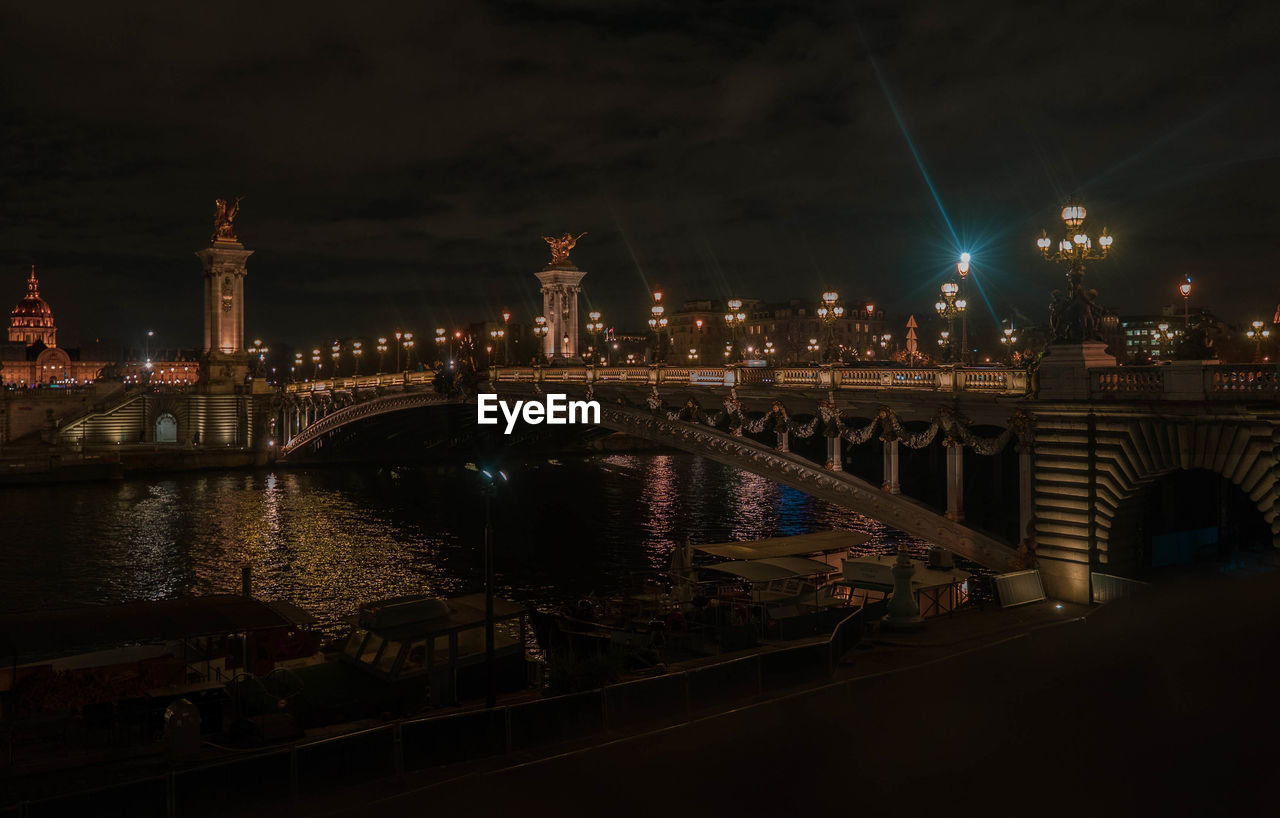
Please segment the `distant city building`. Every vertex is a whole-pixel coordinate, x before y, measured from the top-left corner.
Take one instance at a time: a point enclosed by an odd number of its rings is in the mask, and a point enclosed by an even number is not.
[[[796,299],[780,303],[771,303],[756,299],[743,299],[739,310],[746,318],[731,325],[724,317],[731,312],[726,303],[707,299],[689,300],[670,317],[667,363],[688,365],[692,354],[703,364],[723,364],[732,338],[740,354],[745,351],[752,357],[769,358],[784,362],[821,359],[821,354],[809,347],[825,343],[827,328],[817,314],[817,303]],[[846,312],[830,324],[837,353],[844,360],[887,357],[887,351],[880,345],[886,330],[884,311],[867,300],[841,302]]]
[[[195,383],[198,378],[198,367],[194,353],[162,353],[154,359],[148,359],[145,354],[124,356],[119,345],[96,340],[76,348],[57,347],[57,329],[51,307],[40,295],[38,279],[33,265],[27,281],[27,292],[11,311],[6,343],[0,346],[0,375],[4,386],[22,388],[40,386],[68,386],[88,384],[105,377],[130,383],[157,383],[184,385]]]
[[[1185,335],[1186,318],[1182,307],[1170,305],[1162,308],[1159,314],[1119,316],[1120,348],[1110,347],[1111,351],[1121,362],[1151,360],[1172,360]],[[1196,310],[1193,316],[1198,321],[1202,316],[1212,318],[1205,310]]]

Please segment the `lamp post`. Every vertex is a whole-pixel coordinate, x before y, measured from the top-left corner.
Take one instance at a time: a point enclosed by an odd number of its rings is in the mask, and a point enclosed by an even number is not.
[[[730,335],[725,358],[731,360],[737,347],[736,336],[737,329],[744,324],[747,316],[742,310],[743,303],[741,299],[733,298],[727,301],[728,312],[724,316]]]
[[[262,339],[255,339],[252,345],[248,348],[247,352],[257,357],[257,362],[254,373],[255,377],[263,374],[265,367],[265,355],[269,353],[269,348],[263,345]]]
[[[378,374],[382,374],[385,370],[385,355],[388,350],[387,338],[383,336],[379,336],[376,348],[379,355],[378,370]]]
[[[963,316],[967,307],[967,301],[959,296],[959,285],[953,281],[946,281],[940,287],[941,299],[935,303],[935,309],[939,316],[947,321],[947,330],[943,337],[949,340],[944,349],[945,357],[948,362],[956,362],[956,358],[950,339],[955,327],[955,321],[958,316]]]
[[[694,364],[698,361],[699,357],[698,349],[691,347],[687,354],[687,358],[690,362]]]
[[[295,381],[297,373],[302,369],[303,363],[303,353],[297,352],[294,356],[294,365],[291,369],[291,376],[295,376],[293,378]]]
[[[319,348],[313,348],[312,354],[313,370],[313,380],[318,380],[319,376],[321,355]]]
[[[413,370],[413,356],[416,345],[412,332],[405,332],[403,344],[406,351],[406,369]]]
[[[1013,356],[1017,339],[1014,327],[1011,325],[1002,329],[1002,335],[999,341],[1006,347],[1008,362],[1012,367],[1013,363]]]
[[[650,309],[651,316],[647,321],[655,336],[654,363],[666,362],[663,353],[663,339],[669,320],[664,316],[665,308],[661,303],[663,294],[660,290],[653,293],[654,303]]]
[[[352,353],[354,357],[355,366],[354,367],[354,374],[357,378],[360,373],[360,361],[363,354],[363,341],[357,340],[352,342]]]
[[[511,315],[510,311],[504,309],[502,315],[504,323],[503,334],[503,361],[504,365],[509,364],[509,323]]]
[[[810,354],[810,361],[816,363],[818,359],[817,353],[821,350],[821,346],[819,343],[817,338],[810,338],[806,347],[807,350]]]
[[[1184,329],[1189,330],[1189,298],[1192,288],[1191,277],[1187,276],[1184,282],[1179,285],[1179,290],[1184,300]]]
[[[1072,201],[1061,212],[1065,230],[1064,237],[1055,244],[1044,230],[1036,242],[1045,260],[1063,262],[1067,267],[1067,294],[1055,291],[1050,320],[1054,343],[1069,343],[1074,344],[1101,340],[1101,329],[1102,308],[1095,303],[1094,297],[1083,285],[1086,261],[1100,261],[1106,258],[1114,240],[1104,227],[1097,239],[1097,248],[1085,228],[1087,212],[1082,204]]]
[[[962,350],[961,363],[966,364],[970,363],[970,350],[967,333],[967,301],[964,294],[964,286],[970,271],[971,255],[967,252],[962,252],[956,266],[957,273],[959,277],[959,286],[957,307],[960,312],[961,330],[961,346]]]
[[[818,316],[824,324],[825,346],[823,357],[824,362],[831,362],[835,355],[834,322],[843,316],[845,311],[844,307],[838,304],[839,298],[838,292],[832,290],[824,292],[821,297],[821,303],[817,311]]]
[[[533,332],[538,342],[538,346],[539,350],[543,350],[544,340],[550,330],[545,316],[536,316],[534,320],[535,324],[533,328]],[[541,351],[537,359],[541,362],[542,357]]]
[[[589,320],[586,327],[592,338],[591,350],[593,364],[598,355],[598,337],[599,333],[604,327],[600,311],[592,311],[588,313]]]
[[[437,355],[447,359],[448,356],[444,349],[444,345],[447,343],[446,330],[440,326],[435,329],[435,336],[434,340],[437,348]]]
[[[501,329],[490,330],[491,344],[488,348],[489,352],[490,363],[492,363],[492,350],[499,340],[503,341],[505,346],[505,340],[506,332],[505,327]],[[505,356],[502,363],[506,364]]]
[[[340,355],[340,344],[336,339],[331,348],[331,355],[333,362],[332,377],[336,378],[338,374]]]
[[[1262,360],[1261,349],[1261,345],[1264,339],[1269,338],[1270,334],[1270,329],[1264,329],[1264,322],[1260,320],[1254,320],[1251,324],[1251,329],[1246,332],[1247,337],[1255,341],[1255,353],[1254,362],[1259,364]]]
[[[493,500],[498,496],[499,486],[507,481],[505,472],[495,469],[480,469],[481,483],[481,493],[485,501],[484,566],[485,602],[485,656],[486,678],[486,707],[493,708],[496,703],[496,679],[494,663],[494,639],[493,598],[494,575],[492,509]]]

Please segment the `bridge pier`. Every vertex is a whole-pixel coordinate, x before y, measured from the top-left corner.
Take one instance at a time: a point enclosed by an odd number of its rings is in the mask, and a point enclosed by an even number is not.
[[[900,494],[901,490],[899,474],[899,442],[896,438],[889,440],[883,440],[883,489],[890,494]]]
[[[963,455],[963,445],[961,441],[949,438],[945,442],[947,453],[946,473],[947,489],[947,508],[946,515],[950,520],[960,521],[964,520],[963,486],[964,482]]]

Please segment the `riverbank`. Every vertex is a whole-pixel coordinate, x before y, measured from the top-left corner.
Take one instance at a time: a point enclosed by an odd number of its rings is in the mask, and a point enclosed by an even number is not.
[[[269,453],[241,448],[208,449],[146,444],[130,444],[110,447],[70,449],[47,446],[7,447],[0,458],[0,486],[118,480],[133,475],[238,469],[267,466],[269,462]]]

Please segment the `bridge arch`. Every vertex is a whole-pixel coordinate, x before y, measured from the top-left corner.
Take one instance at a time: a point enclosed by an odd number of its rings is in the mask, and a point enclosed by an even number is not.
[[[414,391],[380,395],[362,400],[360,395],[341,392],[307,396],[303,404],[305,411],[317,413],[313,419],[288,439],[281,447],[279,457],[286,458],[291,454],[296,455],[309,447],[320,445],[326,436],[350,424],[381,415],[432,406],[459,403],[458,399],[432,391]],[[291,428],[287,420],[283,428]]]

